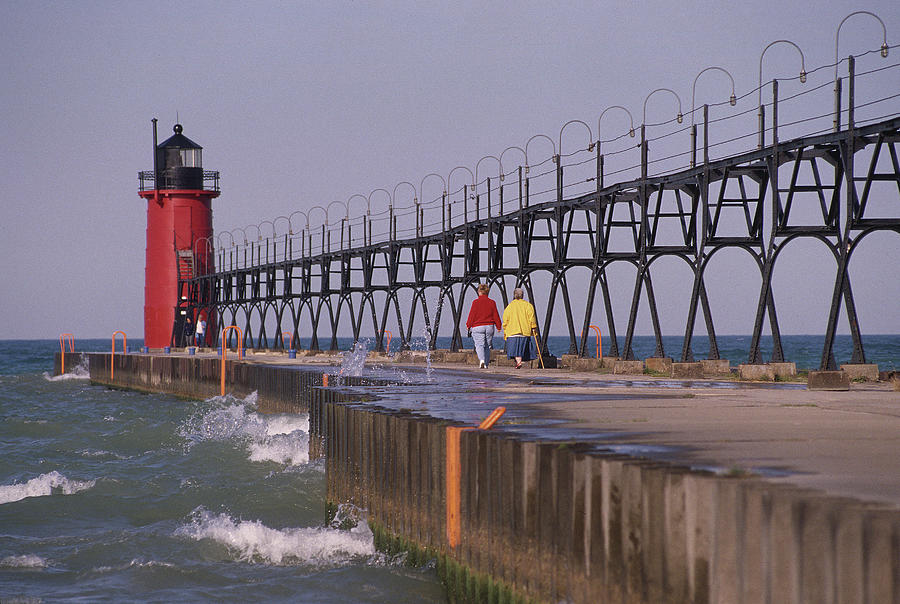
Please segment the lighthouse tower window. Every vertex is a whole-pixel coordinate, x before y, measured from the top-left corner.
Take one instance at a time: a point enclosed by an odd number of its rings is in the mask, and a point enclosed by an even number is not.
[[[202,158],[201,160],[202,149],[188,148],[189,149],[167,148],[165,151],[165,168],[181,167],[202,168]]]

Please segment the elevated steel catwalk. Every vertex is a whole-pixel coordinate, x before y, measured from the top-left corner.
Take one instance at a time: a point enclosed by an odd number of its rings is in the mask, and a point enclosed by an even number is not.
[[[374,335],[379,350],[389,317],[399,326],[402,346],[409,346],[415,324],[423,324],[432,348],[442,325],[451,321],[453,349],[462,346],[460,326],[477,283],[488,282],[508,302],[512,287],[521,285],[536,304],[543,342],[562,321],[568,334],[571,353],[585,354],[592,312],[600,304],[606,319],[605,340],[608,355],[631,359],[639,308],[648,308],[658,356],[666,356],[662,339],[664,327],[684,334],[679,360],[693,360],[691,342],[700,313],[709,342],[709,358],[719,358],[714,321],[707,276],[710,260],[723,249],[744,250],[759,266],[760,286],[748,362],[763,362],[759,344],[766,321],[773,340],[772,361],[784,361],[772,276],[782,251],[797,239],[814,238],[827,246],[834,258],[834,284],[820,367],[831,368],[835,365],[832,349],[842,307],[854,342],[852,363],[866,362],[851,284],[850,259],[862,240],[875,231],[900,232],[900,164],[896,147],[900,138],[900,116],[872,125],[787,141],[664,176],[642,178],[601,188],[601,157],[598,145],[596,191],[563,200],[563,166],[557,161],[557,200],[528,205],[528,178],[519,173],[519,194],[512,211],[452,226],[442,215],[443,230],[426,236],[417,217],[416,236],[373,243],[370,233],[363,244],[352,248],[350,227],[341,228],[341,249],[312,255],[304,248],[296,258],[286,235],[281,261],[258,256],[242,268],[222,250],[218,272],[185,279],[191,293],[178,310],[205,309],[244,329],[246,341],[256,348],[282,347],[281,320],[290,321],[293,338],[311,337],[311,348],[318,349],[320,330],[330,335],[329,347],[336,348],[338,331],[357,338]],[[675,325],[661,325],[653,279],[654,264],[663,257],[681,258],[693,275],[687,315]],[[632,266],[635,276],[630,291],[610,288],[609,269],[621,262]],[[623,349],[616,340],[623,328],[613,320],[612,302],[631,295]],[[877,194],[879,216],[869,211]],[[538,276],[547,287],[534,288]]]

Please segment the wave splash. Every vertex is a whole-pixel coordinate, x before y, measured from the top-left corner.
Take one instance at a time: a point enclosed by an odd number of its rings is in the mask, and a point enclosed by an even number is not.
[[[25,482],[0,486],[0,504],[9,503],[32,497],[48,496],[54,494],[71,495],[92,488],[97,480],[82,481],[72,480],[55,470]]]
[[[218,405],[211,409],[206,408],[186,421],[179,429],[180,435],[185,438],[189,447],[204,441],[223,441],[234,440],[243,442],[249,453],[249,460],[256,462],[273,462],[285,465],[297,466],[309,463],[309,421],[307,415],[264,415],[256,412],[257,393],[253,392],[245,400],[232,397],[217,397],[208,401]]]
[[[257,521],[235,520],[227,514],[215,514],[201,507],[192,512],[192,522],[177,529],[175,534],[199,541],[206,539],[222,544],[240,561],[281,565],[339,566],[374,556],[376,552],[372,533],[366,522],[360,522],[348,530],[324,527],[272,529]]]
[[[47,381],[54,382],[73,380],[90,380],[90,373],[87,359],[82,359],[78,364],[70,368],[70,371],[59,375],[50,375],[49,372],[43,372],[43,376]]]

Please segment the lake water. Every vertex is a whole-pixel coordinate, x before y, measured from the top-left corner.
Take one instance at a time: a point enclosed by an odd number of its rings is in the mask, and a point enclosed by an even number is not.
[[[4,602],[76,601],[97,602],[229,601],[234,602],[445,602],[444,594],[433,568],[415,569],[375,551],[372,536],[365,522],[347,530],[326,515],[323,462],[308,460],[308,418],[304,415],[262,415],[256,412],[253,399],[215,398],[200,403],[91,386],[80,368],[58,378],[48,376],[57,341],[1,341],[0,346],[0,600]],[[105,342],[76,342],[78,350],[100,349]]]

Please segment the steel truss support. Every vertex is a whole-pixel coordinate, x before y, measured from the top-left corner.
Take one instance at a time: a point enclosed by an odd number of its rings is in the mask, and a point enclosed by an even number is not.
[[[854,343],[852,362],[866,361],[851,283],[851,255],[862,238],[875,231],[900,232],[900,163],[896,147],[900,139],[900,117],[858,128],[850,122],[847,130],[788,141],[774,140],[772,146],[691,168],[678,173],[615,184],[566,200],[562,194],[562,167],[558,169],[556,200],[535,204],[528,202],[529,178],[520,174],[518,203],[506,203],[507,214],[493,212],[490,187],[487,195],[488,217],[453,224],[442,215],[446,229],[429,235],[420,221],[414,238],[392,240],[311,255],[305,247],[300,257],[230,269],[179,281],[179,290],[189,294],[175,305],[178,313],[204,310],[224,323],[243,323],[246,341],[260,347],[281,346],[282,320],[290,320],[295,345],[308,340],[310,349],[318,349],[320,334],[336,349],[341,328],[355,338],[368,337],[363,319],[370,314],[376,350],[384,350],[385,329],[393,329],[400,348],[409,348],[417,325],[422,325],[427,347],[435,348],[438,336],[449,336],[451,350],[463,348],[462,325],[476,284],[489,282],[505,304],[511,297],[511,285],[523,287],[537,307],[543,347],[551,333],[567,333],[570,352],[585,355],[589,324],[605,324],[605,355],[632,359],[634,334],[642,332],[655,335],[655,355],[664,356],[663,333],[684,334],[679,359],[691,361],[698,312],[702,312],[711,359],[720,358],[712,314],[720,311],[710,300],[729,285],[709,280],[710,260],[723,248],[747,251],[759,269],[759,291],[748,362],[763,362],[763,326],[767,321],[773,347],[769,361],[784,360],[773,279],[781,252],[799,238],[813,238],[825,243],[835,259],[836,271],[829,315],[823,318],[825,337],[821,367],[834,367],[833,344],[843,308]],[[668,301],[669,292],[655,288],[654,263],[666,255],[684,260],[691,284],[686,316],[674,324],[664,324],[658,309],[658,294]],[[615,272],[624,262],[636,267],[630,289]],[[897,187],[878,189],[880,213],[876,218],[867,213],[878,182]],[[614,312],[628,311],[623,348]],[[277,324],[272,335],[265,319],[271,311]],[[173,345],[177,345],[179,323],[173,326]],[[637,316],[643,303],[649,311],[647,318]],[[868,166],[857,176],[853,166]],[[535,283],[548,284],[537,292]]]

